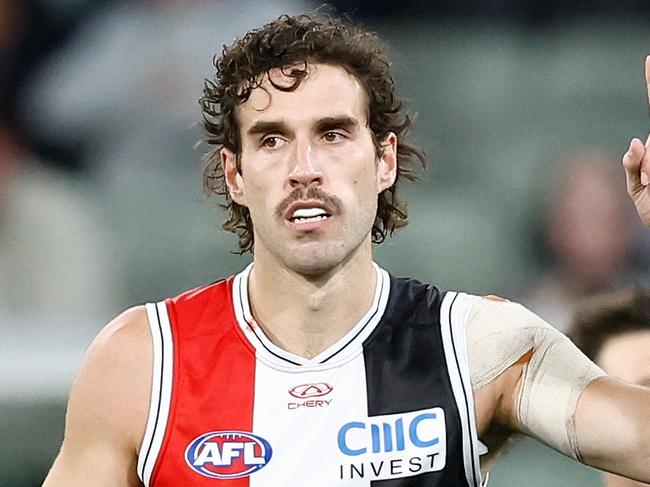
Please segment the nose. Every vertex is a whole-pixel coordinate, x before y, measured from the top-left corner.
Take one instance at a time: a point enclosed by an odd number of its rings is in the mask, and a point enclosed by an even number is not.
[[[316,160],[311,143],[307,142],[297,142],[295,145],[295,150],[292,155],[293,159],[291,165],[291,169],[288,178],[289,185],[293,188],[302,186],[307,187],[314,185],[318,186],[322,184],[323,176],[319,165]]]

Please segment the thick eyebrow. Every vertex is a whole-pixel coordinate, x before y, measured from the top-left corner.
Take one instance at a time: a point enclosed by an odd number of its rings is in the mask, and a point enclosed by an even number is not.
[[[350,132],[354,131],[359,125],[359,122],[355,118],[345,115],[341,115],[343,116],[326,117],[319,119],[316,124],[315,128],[317,132],[325,132],[329,130],[338,129],[344,129]]]
[[[315,131],[319,133],[335,129],[343,129],[352,132],[359,126],[359,122],[353,117],[345,115],[339,116],[325,117],[318,120],[315,125]],[[272,133],[277,133],[284,134],[290,132],[287,125],[283,120],[277,121],[257,121],[247,130],[247,134],[251,136]]]
[[[284,121],[257,121],[247,130],[247,134],[252,136],[256,135],[265,134],[273,132],[280,133],[288,133],[288,127]]]

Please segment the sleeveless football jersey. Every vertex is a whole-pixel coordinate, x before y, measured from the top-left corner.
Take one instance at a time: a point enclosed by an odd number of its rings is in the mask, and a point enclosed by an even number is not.
[[[296,356],[272,344],[252,318],[247,289],[251,266],[236,276],[146,307],[154,344],[153,388],[148,421],[138,460],[138,474],[145,486],[320,487],[357,486],[388,487],[477,487],[481,485],[477,436],[465,341],[465,321],[471,299],[466,294],[443,292],[414,280],[394,278],[376,266],[377,282],[373,303],[363,318],[338,342],[312,359]]]

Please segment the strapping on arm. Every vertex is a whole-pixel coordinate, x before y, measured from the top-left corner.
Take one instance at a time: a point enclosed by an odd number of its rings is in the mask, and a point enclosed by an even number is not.
[[[477,297],[468,317],[468,349],[472,386],[476,389],[489,383],[531,350],[530,360],[526,366],[517,401],[517,416],[526,433],[535,437],[562,453],[580,461],[579,446],[576,439],[574,421],[575,411],[580,395],[591,381],[606,374],[594,364],[565,336],[536,315],[519,304],[507,301],[498,301]]]

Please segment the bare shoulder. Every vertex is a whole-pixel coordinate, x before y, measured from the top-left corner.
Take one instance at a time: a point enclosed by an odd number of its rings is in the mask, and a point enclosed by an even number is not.
[[[150,347],[151,339],[146,311],[144,306],[137,306],[124,311],[104,327],[93,341],[88,350],[83,365],[88,365],[95,359],[101,360],[110,359],[116,353],[133,360],[142,360],[142,347]]]
[[[68,404],[64,440],[61,450],[45,482],[44,486],[85,485],[102,485],[137,486],[139,482],[136,474],[137,454],[145,429],[148,413],[151,388],[152,364],[152,344],[145,307],[136,307],[124,312],[102,329],[88,349],[72,388]]]
[[[133,448],[143,434],[147,417],[151,385],[152,363],[152,352],[151,337],[146,312],[142,305],[128,310],[117,317],[101,330],[89,348],[83,361],[71,393],[68,416],[76,413],[81,416],[87,412],[92,413],[94,420],[111,425],[112,430],[121,432]]]

